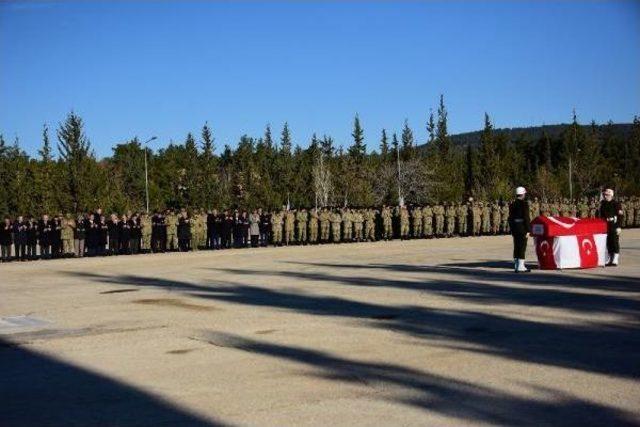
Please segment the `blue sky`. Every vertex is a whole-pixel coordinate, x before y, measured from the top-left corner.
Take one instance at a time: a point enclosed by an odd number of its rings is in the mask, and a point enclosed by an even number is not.
[[[426,138],[425,124],[431,107],[436,109],[439,95],[443,92],[449,113],[451,133],[480,129],[487,110],[498,128],[568,122],[575,106],[580,120],[628,122],[640,111],[640,1],[480,2],[335,2],[215,2],[197,1],[85,2],[5,1],[0,4],[0,131],[11,142],[17,134],[25,151],[34,155],[41,143],[41,130],[44,122],[54,129],[72,108],[83,117],[91,143],[98,156],[110,155],[112,146],[133,137],[159,136],[155,148],[172,141],[183,141],[188,131],[198,133],[206,120],[212,126],[217,146],[234,145],[242,134],[261,135],[267,122],[278,135],[284,122],[288,120],[296,143],[306,147],[313,132],[331,134],[338,143],[349,144],[354,113],[359,113],[369,149],[377,148],[381,128],[399,132],[406,117],[420,142]]]

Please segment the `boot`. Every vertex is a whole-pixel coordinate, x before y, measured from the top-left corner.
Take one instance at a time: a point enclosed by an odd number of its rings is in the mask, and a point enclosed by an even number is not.
[[[619,260],[619,255],[618,253],[614,253],[611,261],[610,266],[614,266],[614,267],[618,266]]]
[[[517,268],[516,272],[521,273],[527,273],[531,271],[531,270],[526,267],[524,259],[518,259]]]
[[[516,273],[518,272],[519,262],[518,264],[518,259],[515,258],[513,259],[514,263],[514,272]]]

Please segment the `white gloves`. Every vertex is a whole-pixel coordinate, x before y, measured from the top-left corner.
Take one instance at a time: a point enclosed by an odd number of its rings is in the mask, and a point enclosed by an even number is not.
[[[622,228],[616,228],[616,234],[619,235],[620,235],[622,230],[620,229]]]

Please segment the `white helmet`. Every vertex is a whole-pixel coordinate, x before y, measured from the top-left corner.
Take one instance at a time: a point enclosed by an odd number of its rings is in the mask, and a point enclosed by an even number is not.
[[[526,193],[526,189],[524,187],[520,186],[518,187],[517,187],[515,191],[516,195],[524,195]]]
[[[609,189],[605,189],[604,194],[605,195],[613,197],[614,195],[614,191],[612,189],[608,188]]]

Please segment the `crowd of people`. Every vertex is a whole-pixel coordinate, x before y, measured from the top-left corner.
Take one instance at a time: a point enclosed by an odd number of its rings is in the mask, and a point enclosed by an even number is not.
[[[506,234],[510,232],[509,205],[501,201],[486,202],[470,200],[463,202],[446,202],[434,204],[371,208],[331,208],[263,210],[187,210],[148,213],[104,214],[101,209],[74,217],[69,214],[43,215],[39,218],[31,216],[5,217],[0,229],[1,262],[73,257],[117,255],[210,249],[215,250],[235,248],[353,242],[399,239],[436,238]],[[529,200],[530,218],[540,215],[574,217],[597,217],[599,200],[593,199],[541,201],[535,198]],[[640,197],[619,198],[623,213],[622,227],[640,227]]]

